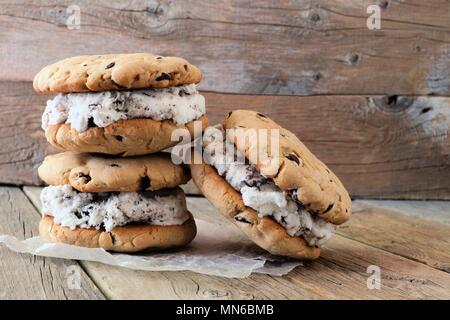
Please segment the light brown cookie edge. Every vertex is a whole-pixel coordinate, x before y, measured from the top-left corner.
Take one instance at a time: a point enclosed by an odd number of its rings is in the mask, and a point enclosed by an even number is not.
[[[128,253],[173,248],[188,245],[194,238],[197,231],[195,221],[189,212],[190,218],[184,224],[180,225],[163,226],[151,225],[132,225],[114,228],[111,232],[102,231],[91,228],[87,229],[81,228],[76,228],[73,230],[67,227],[63,227],[55,223],[53,217],[48,215],[44,215],[41,220],[39,226],[39,232],[41,237],[48,242],[62,243],[84,247],[93,248],[102,248],[109,251]]]
[[[99,153],[126,156],[134,156],[155,153],[174,146],[179,143],[170,139],[172,132],[177,129],[187,129],[193,138],[194,134],[194,121],[201,121],[203,131],[209,122],[205,114],[199,119],[189,122],[184,125],[177,125],[171,120],[167,120],[159,121],[151,119],[136,119],[120,120],[106,127],[93,127],[83,132],[79,132],[74,129],[68,124],[58,124],[49,126],[44,132],[48,142],[59,149],[66,151]],[[132,144],[128,143],[131,139],[134,139]],[[121,141],[117,140],[117,137],[121,137]],[[140,131],[135,129],[140,127]],[[125,138],[127,142],[123,142]]]
[[[75,189],[81,192],[127,192],[142,191],[146,190],[153,191],[165,188],[173,188],[186,183],[190,180],[190,172],[181,165],[177,165],[172,162],[168,153],[159,153],[142,156],[134,158],[114,157],[103,157],[85,153],[65,152],[47,156],[39,167],[38,172],[39,177],[46,183],[50,185],[62,185],[66,184],[70,185]],[[94,168],[89,166],[90,162],[95,160],[105,164],[99,168]],[[122,179],[118,179],[119,174],[124,170],[128,170],[127,174]],[[131,163],[135,161],[135,166],[126,167],[127,162]]]

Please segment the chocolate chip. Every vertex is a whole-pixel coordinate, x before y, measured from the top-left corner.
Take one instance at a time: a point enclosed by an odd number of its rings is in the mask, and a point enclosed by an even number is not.
[[[108,232],[108,234],[109,234],[111,238],[112,244],[115,244],[116,240],[115,236],[112,232]]]
[[[184,66],[185,71],[188,71],[188,67],[189,66],[185,65]]]
[[[140,182],[140,184],[139,189],[142,190],[146,190],[150,187],[151,181],[149,177],[147,176],[143,176],[145,177],[141,177]]]
[[[123,137],[119,135],[115,135],[114,137],[117,141],[122,142],[123,141]]]
[[[178,93],[178,95],[181,97],[188,96],[191,94],[183,90],[180,90]]]
[[[113,104],[116,105],[123,105],[124,103],[124,98],[122,97],[117,97],[113,100]],[[117,109],[116,110],[117,112]]]
[[[156,78],[156,81],[168,80],[172,80],[171,79],[170,75],[166,73],[162,73],[159,77]]]
[[[286,158],[294,162],[298,165],[300,165],[300,161],[298,157],[297,156],[293,154],[290,154],[286,156]]]
[[[426,107],[422,109],[421,113],[423,114],[428,112],[433,108],[429,107]]]
[[[232,111],[228,113],[227,118],[229,118],[233,112],[234,111]]]
[[[267,116],[265,116],[265,115],[261,113],[257,113],[258,116],[263,118],[267,118]]]
[[[112,62],[108,64],[105,69],[109,69],[115,66],[115,62]]]
[[[329,205],[323,213],[324,214],[328,212],[333,208],[334,204],[335,203],[333,203]]]
[[[155,59],[159,59],[157,60],[164,58],[160,56],[159,56]]]
[[[120,167],[120,165],[115,163],[110,164],[111,167]]]
[[[82,213],[78,211],[75,211],[74,213],[77,218],[80,219],[82,218]]]
[[[252,223],[241,216],[237,215],[233,218],[238,222],[239,222],[252,225]]]
[[[85,180],[84,184],[85,183],[89,183],[87,182],[91,181],[91,176],[87,174],[82,173],[84,172],[79,172],[78,174],[78,178],[81,178]]]
[[[88,118],[88,120],[87,127],[90,128],[96,127],[96,125],[95,125],[93,117],[92,117]]]

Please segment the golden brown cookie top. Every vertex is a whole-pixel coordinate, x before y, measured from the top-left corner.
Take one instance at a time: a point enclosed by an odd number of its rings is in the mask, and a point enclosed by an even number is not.
[[[79,56],[64,59],[45,67],[35,76],[33,84],[35,91],[39,93],[45,93],[50,92],[59,93],[123,90],[152,88],[163,88],[180,85],[196,83],[201,81],[202,75],[199,69],[184,59],[176,57],[166,57],[145,53],[137,53],[133,54],[119,54]]]
[[[228,137],[245,156],[252,163],[266,176],[272,179],[279,188],[292,194],[294,199],[304,206],[309,211],[316,214],[334,224],[340,224],[348,220],[351,214],[351,199],[346,189],[334,173],[323,163],[312,154],[309,150],[292,132],[283,128],[263,114],[247,110],[236,110],[229,114],[224,124]],[[278,133],[279,147],[271,149],[270,138],[266,138],[266,142],[258,136],[250,139],[250,143],[237,143],[244,136],[251,137],[251,129],[278,129]],[[262,148],[266,149],[269,162],[250,156],[257,154]]]
[[[43,181],[50,185],[61,185],[68,184],[79,191],[84,192],[92,192],[139,191],[148,190],[153,191],[165,188],[172,188],[185,183],[190,179],[190,173],[181,166],[172,163],[170,154],[166,153],[161,153],[138,157],[123,158],[119,157],[111,157],[94,154],[65,152],[58,154],[47,156],[41,165],[38,170],[39,175]]]

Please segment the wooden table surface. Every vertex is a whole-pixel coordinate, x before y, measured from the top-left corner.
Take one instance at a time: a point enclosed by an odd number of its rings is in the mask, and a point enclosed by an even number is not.
[[[354,214],[350,222],[339,228],[337,234],[324,247],[322,255],[318,260],[297,268],[283,277],[256,274],[244,279],[232,279],[198,274],[191,272],[151,272],[137,271],[90,262],[38,257],[15,253],[0,245],[0,298],[51,299],[341,299],[450,299],[450,201],[402,201],[354,200]],[[39,218],[39,187],[19,187],[1,186],[0,191],[0,234],[10,234],[20,238],[36,236]],[[220,220],[219,214],[203,197],[188,196],[188,208],[197,216]],[[381,290],[367,288],[367,268],[371,265],[379,266],[381,271]],[[81,267],[81,289],[70,289],[67,280],[67,266]]]

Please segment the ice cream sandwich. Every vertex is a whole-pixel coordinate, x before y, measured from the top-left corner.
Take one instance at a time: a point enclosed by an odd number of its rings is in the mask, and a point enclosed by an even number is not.
[[[213,205],[236,225],[252,240],[261,247],[273,254],[305,260],[316,259],[320,254],[320,247],[331,237],[337,226],[348,220],[351,214],[351,200],[347,191],[337,176],[306,147],[292,132],[283,128],[263,114],[246,110],[237,110],[230,113],[222,125],[207,128],[203,135],[203,163],[190,163],[193,181]],[[266,136],[269,132],[276,138],[276,144]],[[251,156],[259,154],[262,149],[266,159]],[[260,130],[264,130],[262,136],[249,134]]]
[[[205,98],[197,91],[196,84],[201,81],[202,75],[199,69],[182,58],[174,57],[166,57],[145,53],[135,54],[117,54],[71,57],[45,67],[35,76],[33,84],[35,91],[39,93],[53,93],[58,95],[48,100],[42,118],[42,124],[47,140],[54,146],[66,151],[81,152],[95,152],[126,156],[154,153],[175,145],[178,141],[171,138],[175,129],[187,129],[193,137],[194,122],[198,121],[200,129],[207,125],[207,119],[205,115]]]
[[[181,166],[173,164],[169,154],[162,153],[128,158],[66,152],[46,157],[39,169],[39,175],[49,186],[44,188],[41,193],[42,212],[43,216],[39,226],[40,236],[46,241],[63,243],[92,248],[103,248],[110,251],[123,252],[133,252],[180,247],[188,244],[196,236],[196,226],[192,216],[187,209],[184,192],[178,186],[187,182],[190,178],[189,171]]]

